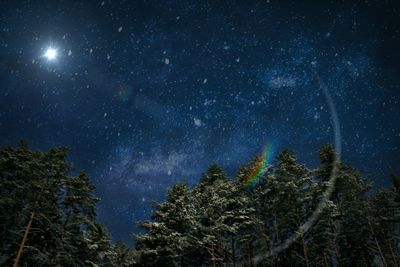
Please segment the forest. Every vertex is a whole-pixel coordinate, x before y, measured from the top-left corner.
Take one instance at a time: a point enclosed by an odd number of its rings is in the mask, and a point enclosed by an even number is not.
[[[72,166],[67,160],[68,150],[63,147],[57,147],[45,152],[32,150],[24,142],[18,147],[4,147],[0,149],[0,266],[7,266],[400,266],[400,176],[392,176],[392,186],[376,190],[365,174],[346,163],[335,161],[338,157],[331,145],[324,145],[319,152],[320,162],[318,168],[310,168],[299,162],[294,152],[286,148],[277,155],[274,165],[268,167],[258,182],[250,187],[246,184],[249,176],[259,164],[260,156],[237,170],[236,177],[229,177],[221,166],[213,164],[204,172],[197,185],[191,186],[184,182],[173,185],[168,191],[164,202],[156,204],[151,217],[148,221],[138,222],[145,232],[133,235],[136,247],[130,248],[120,242],[113,242],[106,228],[96,219],[96,206],[99,200],[94,194],[94,184],[85,172],[71,176]],[[328,187],[334,164],[337,168],[336,179],[332,193],[314,224],[305,232],[300,231],[303,224],[316,209]],[[275,249],[294,236],[298,237],[283,250]]]

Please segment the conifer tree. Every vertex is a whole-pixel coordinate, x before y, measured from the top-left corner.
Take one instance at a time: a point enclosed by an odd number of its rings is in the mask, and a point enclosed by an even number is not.
[[[82,255],[78,256],[82,259],[85,259],[83,266],[119,266],[114,264],[114,260],[117,256],[115,251],[110,243],[111,237],[106,228],[101,224],[93,221],[88,225],[88,229],[84,235],[85,239],[84,247],[87,247],[87,256]]]
[[[240,169],[237,176],[237,183],[233,183],[219,166],[213,164],[202,177],[198,185],[192,190],[185,187],[184,191],[173,188],[166,202],[158,205],[153,215],[154,222],[145,222],[146,235],[138,236],[138,266],[156,265],[161,263],[165,266],[360,266],[380,265],[390,266],[398,264],[398,188],[385,190],[372,197],[368,195],[371,186],[360,172],[343,163],[339,163],[334,191],[330,199],[323,199],[330,182],[333,165],[337,156],[331,146],[324,146],[320,152],[321,166],[313,171],[298,162],[293,152],[289,150],[285,150],[277,156],[277,165],[267,170],[255,188],[244,187],[257,159]],[[299,233],[300,226],[305,223],[320,201],[325,201],[326,205],[308,232]],[[276,250],[284,241],[294,237],[298,238],[282,251]],[[183,212],[177,221],[173,215],[177,210],[177,206]],[[180,228],[182,220],[187,222],[189,217],[191,222]],[[188,201],[182,203],[182,195]],[[189,244],[184,247],[175,244]],[[270,251],[279,251],[270,255]]]
[[[260,262],[271,266],[272,262],[264,256],[272,247],[272,242],[268,223],[270,219],[271,211],[271,206],[269,202],[270,198],[267,196],[272,188],[270,182],[274,179],[271,175],[272,169],[270,168],[264,173],[256,187],[248,187],[248,180],[253,172],[254,168],[261,159],[259,156],[247,164],[240,167],[237,176],[237,185],[240,189],[240,193],[247,198],[247,206],[251,207],[250,216],[251,227],[241,230],[238,238],[242,248],[238,252],[239,261],[240,265],[244,265],[253,266]]]
[[[94,242],[90,243],[88,237],[93,234],[93,225],[96,225],[96,218],[95,207],[97,199],[93,194],[94,187],[87,176],[83,172],[74,178],[67,175],[71,168],[66,159],[67,152],[65,148],[54,148],[46,152],[32,151],[24,143],[20,148],[14,148],[8,147],[0,149],[0,242],[1,246],[0,255],[0,265],[37,266],[88,266],[88,264],[97,265],[103,262],[97,258],[103,251],[98,247],[95,253],[90,249]],[[20,256],[15,263],[17,252]]]
[[[353,169],[349,164],[339,163],[336,178],[335,190],[332,195],[331,199],[337,207],[338,211],[336,243],[336,256],[338,263],[342,266],[365,266],[372,262],[374,258],[372,244],[373,240],[371,239],[372,233],[369,224],[368,212],[369,208],[368,198],[366,194],[370,190],[371,186],[360,171]],[[328,145],[323,147],[320,153],[322,167],[317,171],[317,175],[321,181],[329,181],[333,164],[336,155],[332,147]]]
[[[278,230],[279,240],[278,244],[284,240],[294,236],[311,213],[313,209],[313,197],[315,193],[316,183],[312,180],[310,170],[298,162],[293,151],[285,150],[278,155],[278,162],[274,174],[279,185],[279,193],[277,197],[276,222],[276,226]],[[300,237],[291,246],[281,253],[280,261],[284,264],[294,264],[298,265],[309,266],[309,249],[306,240],[305,233],[300,233]]]
[[[121,243],[111,244],[111,238],[105,227],[96,221],[96,204],[99,200],[93,195],[94,186],[84,172],[69,177],[71,167],[66,160],[67,152],[66,148],[55,148],[45,152],[32,151],[24,144],[17,148],[0,148],[0,265],[12,266],[19,252],[18,266],[246,266],[399,266],[400,192],[400,178],[393,176],[394,187],[382,189],[375,194],[370,193],[371,186],[362,173],[341,162],[337,163],[336,183],[330,199],[324,199],[324,193],[331,185],[332,171],[337,156],[331,145],[323,146],[320,152],[320,165],[316,170],[311,170],[300,164],[292,151],[284,150],[277,156],[277,163],[266,170],[255,187],[250,188],[245,185],[259,158],[240,168],[236,182],[232,181],[218,165],[211,165],[201,178],[200,182],[192,189],[185,183],[178,183],[169,190],[166,201],[156,205],[150,221],[141,223],[146,232],[136,236],[136,249],[130,249]],[[308,232],[297,232],[321,201],[326,201],[325,207]],[[297,237],[290,245],[282,250],[276,250],[285,240]]]
[[[136,250],[128,248],[125,244],[119,241],[112,247],[113,251],[111,261],[112,262],[106,265],[107,266],[117,266],[126,267],[135,266],[138,264],[137,259]]]
[[[62,227],[62,241],[65,246],[63,250],[66,252],[60,260],[66,264],[75,265],[73,264],[84,265],[86,261],[92,261],[87,258],[90,254],[88,244],[85,239],[88,232],[89,232],[94,228],[90,227],[94,224],[96,214],[95,207],[97,200],[92,193],[94,187],[85,173],[81,172],[78,176],[67,179],[65,185],[65,196],[62,203],[63,208],[65,211],[65,215]]]
[[[396,266],[400,263],[398,258],[399,250],[398,244],[400,244],[400,238],[398,232],[400,228],[400,217],[398,217],[400,206],[398,202],[396,202],[396,192],[393,187],[389,189],[382,189],[373,197],[371,205],[371,212],[369,222],[372,234],[374,249],[379,256],[383,265],[388,266]]]
[[[224,172],[218,165],[211,165],[194,190],[194,196],[195,206],[197,211],[196,215],[199,222],[199,226],[197,234],[200,238],[203,249],[202,255],[205,262],[211,265],[228,264],[234,265],[239,264],[237,255],[241,245],[242,238],[241,234],[252,227],[254,223],[252,219],[253,208],[249,206],[249,200],[247,196]]]
[[[309,231],[308,235],[309,239],[310,254],[310,258],[313,258],[312,263],[317,266],[321,266],[340,265],[340,256],[338,246],[336,242],[338,231],[340,227],[339,220],[339,211],[337,205],[330,199],[324,199],[324,192],[332,185],[330,181],[332,177],[332,172],[335,160],[338,156],[331,145],[323,145],[319,152],[320,165],[314,172],[314,178],[318,184],[315,191],[314,197],[314,203],[313,207],[317,206],[322,201],[326,201],[326,206],[319,215],[318,219]]]
[[[16,149],[10,147],[1,149],[0,154],[1,189],[1,202],[2,248],[3,260],[5,264],[11,265],[15,258],[27,223],[32,213],[32,221],[23,252],[19,262],[25,265],[35,265],[39,262],[44,262],[48,264],[55,264],[55,256],[62,245],[60,241],[62,212],[58,205],[58,201],[62,193],[61,186],[67,178],[66,174],[71,168],[65,160],[67,150],[63,148],[55,148],[46,153],[31,151],[24,143],[20,148]]]
[[[182,183],[174,185],[169,191],[166,202],[157,205],[152,216],[153,222],[149,221],[144,222],[140,225],[147,231],[142,235],[136,235],[137,247],[140,266],[182,266],[187,265],[187,262],[191,260],[190,254],[195,248],[195,239],[192,235],[193,228],[195,228],[194,214],[193,206],[191,202],[191,191],[187,184]]]

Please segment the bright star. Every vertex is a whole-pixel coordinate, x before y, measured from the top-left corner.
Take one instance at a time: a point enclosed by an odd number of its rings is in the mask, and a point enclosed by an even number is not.
[[[56,58],[57,54],[57,50],[53,48],[48,48],[45,54],[43,55],[49,60],[54,60]]]

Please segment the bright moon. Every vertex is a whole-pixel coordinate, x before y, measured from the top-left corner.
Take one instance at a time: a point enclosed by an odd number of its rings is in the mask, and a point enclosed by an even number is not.
[[[50,48],[49,48],[44,55],[46,58],[47,56],[47,59],[51,60],[55,59],[57,54],[56,51],[57,53],[56,49]]]

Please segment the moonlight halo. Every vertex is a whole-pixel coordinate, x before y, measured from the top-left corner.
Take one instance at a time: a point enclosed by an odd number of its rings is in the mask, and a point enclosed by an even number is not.
[[[45,57],[49,60],[55,60],[57,57],[57,49],[53,48],[49,47],[51,48],[47,48],[46,53],[45,51],[44,57]]]

